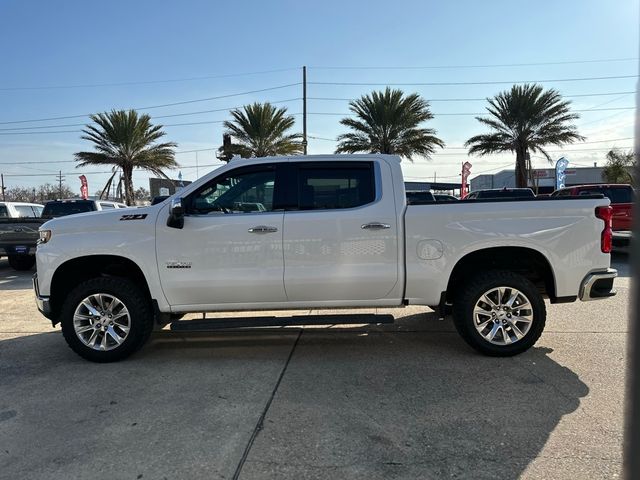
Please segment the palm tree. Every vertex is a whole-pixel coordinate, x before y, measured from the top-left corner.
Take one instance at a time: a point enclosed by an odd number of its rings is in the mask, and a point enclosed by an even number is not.
[[[539,152],[552,162],[551,157],[543,147],[547,145],[562,145],[585,140],[577,131],[576,126],[569,122],[579,118],[578,114],[570,113],[570,102],[563,100],[559,92],[553,89],[544,90],[540,84],[526,84],[521,86],[515,85],[509,90],[500,93],[488,101],[490,118],[476,117],[478,121],[490,127],[490,133],[473,136],[465,144],[469,149],[469,154],[483,155],[509,151],[516,153],[516,166],[515,170],[517,187],[527,187],[528,164],[531,152]]]
[[[94,143],[95,152],[78,152],[73,155],[78,162],[77,168],[89,165],[110,165],[122,170],[123,179],[125,188],[125,202],[130,205],[134,203],[135,197],[132,180],[132,175],[134,168],[144,169],[164,178],[168,178],[163,169],[176,167],[173,148],[177,146],[175,142],[154,143],[165,135],[161,125],[152,125],[150,116],[146,114],[139,115],[135,110],[112,110],[111,112],[97,114],[89,116],[96,125],[87,125],[81,138]]]
[[[284,155],[290,155],[302,153],[303,149],[302,142],[302,135],[286,133],[293,127],[295,121],[293,115],[287,115],[286,107],[278,108],[269,103],[256,103],[246,105],[241,109],[234,109],[230,113],[234,120],[224,122],[225,135],[229,135],[235,140],[219,149],[220,154],[219,158],[229,158],[236,153],[245,158]]]
[[[428,128],[420,128],[421,123],[433,118],[428,102],[421,98],[417,93],[406,95],[400,90],[387,88],[383,91],[375,91],[351,102],[349,108],[356,118],[344,118],[339,122],[353,131],[338,136],[337,153],[353,153],[357,152],[395,154],[411,159],[415,155],[429,158],[435,151],[437,147],[444,147],[444,142],[435,136],[436,130]]]
[[[603,170],[602,174],[603,180],[609,183],[628,183],[632,185],[634,184],[634,178],[632,174],[636,164],[636,158],[633,151],[625,152],[621,152],[617,150],[611,150],[606,154],[607,163]]]

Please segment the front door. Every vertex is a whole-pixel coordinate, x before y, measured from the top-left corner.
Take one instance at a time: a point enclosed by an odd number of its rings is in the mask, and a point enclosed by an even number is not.
[[[184,226],[181,230],[166,226],[168,207],[160,215],[157,228],[157,253],[159,273],[164,293],[172,306],[200,305],[245,304],[286,301],[283,278],[282,236],[284,212],[277,207],[276,192],[278,186],[277,163],[236,168],[225,173],[204,185],[183,200],[185,211]]]

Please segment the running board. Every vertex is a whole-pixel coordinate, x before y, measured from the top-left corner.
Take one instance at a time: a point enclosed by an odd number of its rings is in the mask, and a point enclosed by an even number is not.
[[[200,319],[192,320],[180,320],[170,324],[171,331],[207,331],[227,329],[266,327],[309,326],[344,325],[371,324],[391,324],[395,321],[392,314],[383,314],[379,315],[373,314],[336,314],[332,315],[303,315],[288,317],[277,317],[273,316],[263,317],[241,317]]]

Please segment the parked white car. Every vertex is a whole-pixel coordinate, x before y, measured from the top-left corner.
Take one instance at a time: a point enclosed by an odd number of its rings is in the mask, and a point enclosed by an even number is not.
[[[116,211],[61,217],[41,226],[34,286],[39,310],[56,324],[61,322],[63,335],[71,348],[84,358],[104,363],[125,358],[143,345],[153,330],[188,312],[302,308],[432,306],[444,314],[452,307],[455,326],[465,341],[485,355],[508,356],[525,351],[539,339],[546,322],[545,296],[551,304],[612,297],[616,271],[610,268],[611,208],[603,195],[565,199],[547,198],[488,200],[407,205],[399,157],[382,155],[329,155],[235,160],[182,189],[167,202],[130,211]],[[198,320],[197,328],[207,328],[207,321]],[[239,208],[248,204],[263,208]]]
[[[0,202],[0,218],[15,218],[36,217],[40,217],[42,213],[43,205],[34,203],[20,202],[4,202]]]

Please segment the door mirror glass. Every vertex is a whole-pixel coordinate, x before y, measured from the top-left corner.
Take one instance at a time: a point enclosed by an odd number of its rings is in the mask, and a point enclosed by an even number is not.
[[[184,219],[183,198],[174,198],[171,203],[170,211],[169,216],[167,222],[167,227],[182,229],[184,225]]]

